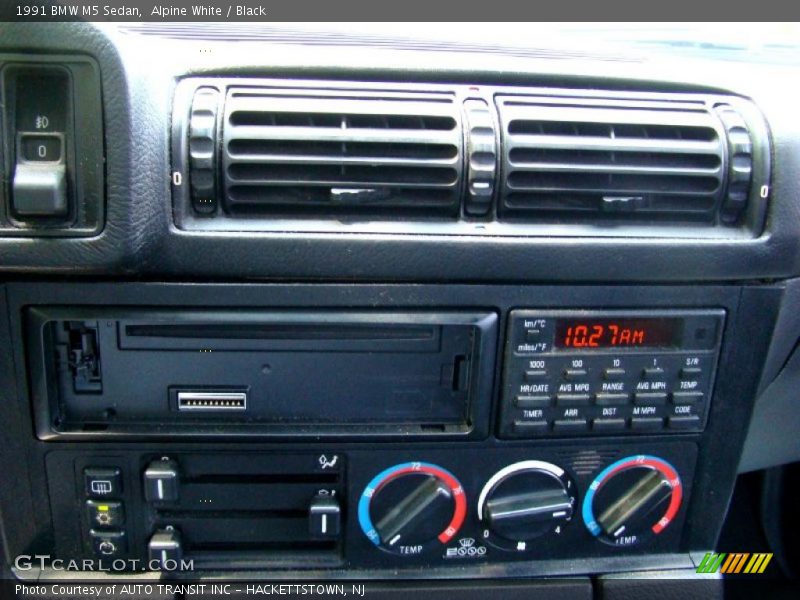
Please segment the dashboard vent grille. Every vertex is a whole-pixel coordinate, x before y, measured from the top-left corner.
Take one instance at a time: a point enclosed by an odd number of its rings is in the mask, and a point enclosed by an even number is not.
[[[287,217],[349,215],[353,216],[452,217],[459,216],[463,146],[459,108],[451,94],[443,93],[236,87],[228,90],[223,127],[223,164],[226,210],[231,214]]]
[[[704,102],[687,100],[595,98],[544,96],[502,96],[497,99],[503,138],[503,186],[499,213],[501,218],[522,220],[549,219],[563,220],[640,217],[659,218],[676,221],[713,220],[724,189],[724,137],[719,120]]]

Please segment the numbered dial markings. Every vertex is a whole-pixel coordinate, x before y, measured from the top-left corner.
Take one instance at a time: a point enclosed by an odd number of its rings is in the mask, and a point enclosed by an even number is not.
[[[483,525],[483,538],[496,547],[517,552],[532,549],[531,541],[546,534],[560,534],[563,528],[572,518],[576,501],[575,486],[563,469],[551,463],[529,460],[512,464],[502,469],[489,479],[481,491],[478,502],[478,516]]]
[[[409,556],[417,555],[450,542],[463,524],[466,514],[466,498],[460,482],[447,470],[437,465],[421,462],[411,462],[396,465],[381,472],[372,479],[361,494],[358,509],[359,523],[365,535],[375,546],[392,553]]]
[[[661,534],[674,520],[681,506],[683,494],[682,484],[676,469],[664,460],[654,456],[638,455],[619,460],[602,471],[591,484],[583,502],[582,515],[586,526],[591,534],[606,543],[616,546],[630,546],[642,543],[653,536]]]

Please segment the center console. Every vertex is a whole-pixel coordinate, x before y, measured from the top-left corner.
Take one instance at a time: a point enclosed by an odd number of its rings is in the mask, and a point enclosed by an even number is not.
[[[727,498],[715,492],[735,479],[735,460],[750,408],[746,399],[759,369],[747,357],[767,341],[780,290],[767,287],[627,287],[642,303],[629,307],[621,287],[496,286],[83,284],[62,286],[61,303],[53,305],[50,284],[15,284],[7,287],[20,366],[27,364],[36,444],[30,459],[43,464],[42,494],[33,506],[52,515],[52,541],[58,557],[98,558],[119,571],[156,570],[178,577],[181,560],[204,572],[371,576],[400,571],[411,577],[485,577],[589,572],[690,565],[692,554],[714,544]],[[749,318],[756,305],[765,321]],[[748,339],[747,352],[731,341]],[[29,396],[20,390],[20,408]]]

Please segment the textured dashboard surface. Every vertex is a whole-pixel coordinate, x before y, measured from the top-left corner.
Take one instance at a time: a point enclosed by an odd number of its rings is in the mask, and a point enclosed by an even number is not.
[[[253,41],[190,40],[148,35],[85,24],[1,24],[2,51],[72,52],[93,55],[102,71],[106,134],[107,222],[102,234],[94,238],[54,241],[34,239],[0,240],[0,267],[4,272],[101,275],[132,273],[149,278],[255,279],[425,281],[710,281],[784,278],[800,273],[800,204],[795,183],[800,164],[799,124],[793,117],[793,99],[780,91],[781,82],[797,75],[794,65],[754,65],[693,59],[624,61],[570,54],[555,57],[540,53],[462,52],[452,48],[395,48],[388,44],[376,44],[374,51],[364,52],[363,47],[294,43],[291,35]],[[235,74],[260,76],[398,81],[464,82],[605,87],[611,89],[722,91],[753,97],[771,126],[775,154],[770,212],[765,233],[758,239],[698,239],[521,237],[510,238],[380,234],[206,233],[179,231],[173,224],[169,180],[169,142],[171,99],[176,80],[190,74]]]

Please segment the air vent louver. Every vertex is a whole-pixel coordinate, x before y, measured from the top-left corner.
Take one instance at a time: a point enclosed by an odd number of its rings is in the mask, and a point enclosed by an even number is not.
[[[226,212],[233,215],[254,215],[296,218],[306,216],[357,216],[457,218],[459,214],[462,160],[462,135],[459,111],[451,94],[379,91],[260,88],[235,87],[228,90],[223,128],[223,164]]]
[[[677,221],[713,220],[724,189],[725,139],[719,120],[702,100],[633,99],[543,96],[504,96],[497,99],[503,138],[503,185],[499,214],[502,219],[536,220],[547,219],[570,221],[642,216]]]

